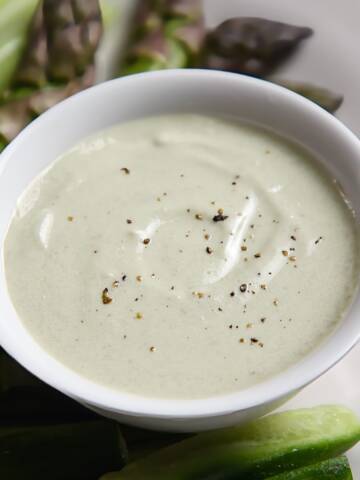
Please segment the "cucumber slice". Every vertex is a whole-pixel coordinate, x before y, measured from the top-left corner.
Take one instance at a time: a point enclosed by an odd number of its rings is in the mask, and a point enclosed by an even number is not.
[[[345,456],[341,456],[333,459],[328,460],[312,465],[297,469],[278,475],[269,478],[266,480],[351,480],[353,479],[349,462]]]
[[[242,426],[204,433],[164,449],[137,462],[130,464],[121,471],[104,477],[102,480],[216,480],[236,479],[241,480],[260,480],[296,468],[308,465],[340,455],[360,440],[360,423],[352,411],[342,406],[322,406],[316,408],[291,411],[276,414],[259,419]]]

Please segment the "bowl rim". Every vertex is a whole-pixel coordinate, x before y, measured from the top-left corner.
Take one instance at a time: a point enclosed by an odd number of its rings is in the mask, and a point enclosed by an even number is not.
[[[345,328],[343,324],[324,342],[314,351],[292,366],[267,380],[245,389],[232,393],[197,399],[162,399],[125,393],[93,382],[76,373],[48,354],[23,326],[24,331],[38,352],[38,357],[35,361],[30,352],[16,343],[3,326],[11,321],[10,317],[0,323],[1,346],[22,365],[48,384],[80,402],[105,410],[133,416],[183,419],[222,416],[274,402],[302,388],[317,378],[339,361],[360,341],[360,325],[353,324]],[[196,69],[187,70],[176,69],[142,73],[108,81],[85,90],[61,102],[40,116],[23,130],[2,153],[0,159],[0,185],[2,173],[11,157],[16,155],[17,148],[23,142],[30,142],[33,131],[42,129],[50,119],[66,114],[67,108],[82,99],[90,99],[104,90],[111,90],[116,85],[123,85],[130,82],[146,82],[149,77],[170,81],[174,77],[180,77],[185,81],[191,79],[213,78],[219,82],[225,79],[244,86],[249,85],[266,91],[270,94],[275,92],[285,98],[291,98],[299,110],[308,110],[336,133],[339,140],[351,146],[359,155],[360,164],[360,140],[344,125],[337,119],[315,104],[297,94],[270,82],[233,73]],[[0,274],[0,287],[12,305],[4,278]],[[4,271],[3,244],[4,238],[0,238],[1,264]],[[12,313],[18,318],[14,308]]]

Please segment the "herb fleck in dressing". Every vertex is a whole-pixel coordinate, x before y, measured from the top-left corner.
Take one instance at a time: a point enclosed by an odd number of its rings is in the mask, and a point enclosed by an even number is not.
[[[332,180],[309,154],[279,137],[260,129],[216,118],[193,115],[176,115],[144,119],[116,126],[83,141],[62,156],[33,182],[20,199],[5,242],[4,257],[9,291],[18,314],[35,339],[58,360],[93,381],[136,394],[168,398],[199,398],[245,388],[287,368],[312,350],[338,325],[353,296],[359,275],[357,226],[351,210]]]

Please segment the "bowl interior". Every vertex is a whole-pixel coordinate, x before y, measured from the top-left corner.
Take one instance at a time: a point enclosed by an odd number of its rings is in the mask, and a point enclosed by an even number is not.
[[[323,110],[300,96],[270,83],[234,74],[207,71],[183,70],[142,74],[112,81],[87,90],[63,102],[44,114],[23,131],[0,157],[0,253],[2,257],[2,243],[18,197],[33,178],[63,152],[84,137],[117,123],[150,115],[181,112],[224,115],[260,124],[304,145],[328,168],[339,182],[352,204],[358,219],[360,215],[360,141],[338,121]],[[201,400],[173,400],[147,399],[117,392],[84,379],[64,366],[49,355],[35,342],[22,325],[15,312],[7,292],[2,260],[0,267],[0,341],[8,352],[33,373],[56,388],[71,396],[96,406],[133,414],[167,416],[203,416],[229,412],[268,402],[294,391],[313,380],[341,358],[356,342],[360,335],[360,325],[355,318],[360,306],[360,298],[356,298],[346,318],[334,334],[315,351],[291,368],[267,381],[238,393]]]

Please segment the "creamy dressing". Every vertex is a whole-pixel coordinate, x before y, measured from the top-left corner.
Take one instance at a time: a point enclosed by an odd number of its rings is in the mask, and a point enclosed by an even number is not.
[[[34,181],[20,199],[5,242],[4,255],[8,288],[18,314],[32,335],[49,353],[72,369],[96,382],[124,391],[142,395],[169,398],[199,398],[245,388],[287,368],[319,345],[341,320],[355,291],[359,275],[357,227],[351,210],[333,180],[306,151],[263,129],[216,118],[193,115],[174,115],[149,118],[115,126],[83,141],[62,156]]]

